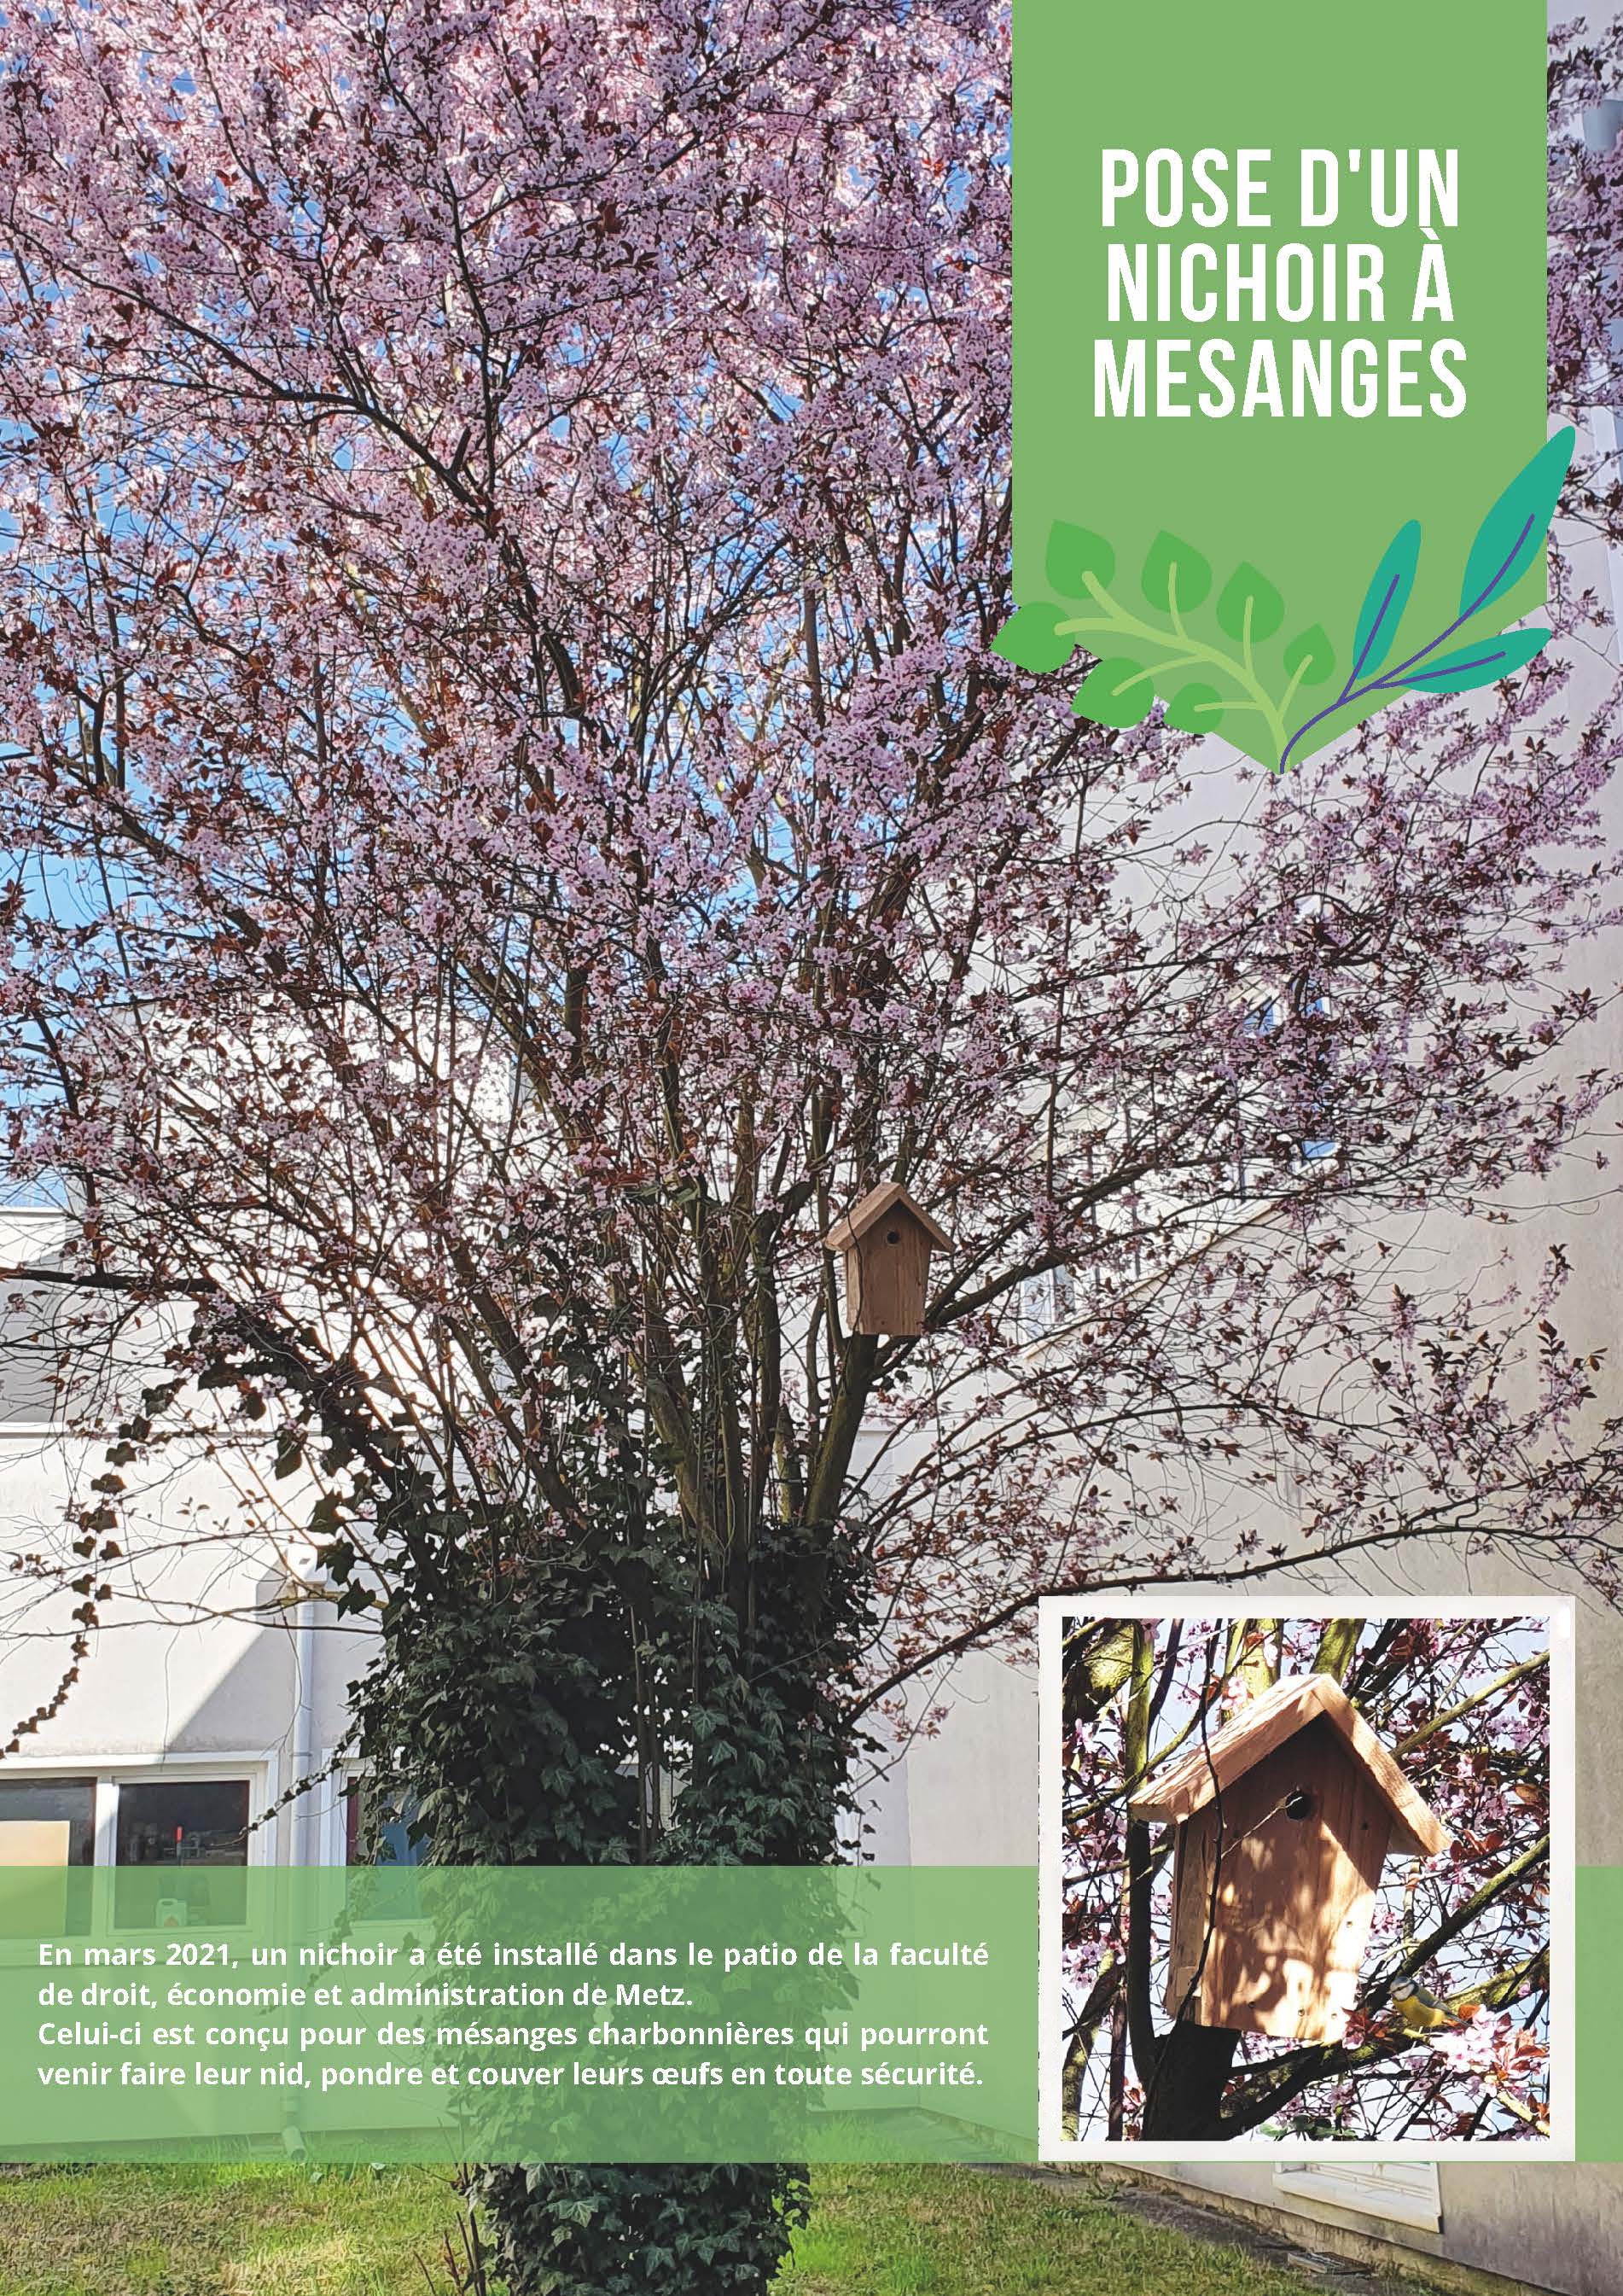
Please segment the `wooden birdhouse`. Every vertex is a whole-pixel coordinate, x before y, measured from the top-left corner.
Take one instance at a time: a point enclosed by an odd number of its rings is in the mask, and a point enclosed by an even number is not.
[[[830,1231],[824,1241],[827,1250],[844,1253],[845,1315],[848,1330],[860,1333],[912,1336],[922,1334],[932,1246],[947,1247],[949,1238],[898,1182],[873,1188]]]
[[[1447,1833],[1332,1677],[1317,1674],[1280,1681],[1130,1798],[1129,1816],[1176,1828],[1167,2008],[1201,2024],[1319,2043],[1340,2040],[1353,2005],[1385,1857],[1433,1856],[1447,1847]]]

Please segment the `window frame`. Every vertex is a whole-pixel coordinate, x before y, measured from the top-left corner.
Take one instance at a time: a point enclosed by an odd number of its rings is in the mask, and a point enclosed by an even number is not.
[[[1057,1262],[1020,1279],[1018,1313],[1021,1341],[1026,1345],[1037,1345],[1069,1330],[1080,1318],[1079,1287],[1077,1271],[1070,1262]]]
[[[20,1264],[18,1276],[8,1288],[10,1292],[26,1292],[28,1269],[34,1265],[62,1272],[61,1251],[75,1225],[74,1215],[66,1204],[0,1202],[0,1227],[13,1231],[12,1255]],[[0,1420],[0,1440],[58,1439],[72,1431],[59,1393],[53,1415],[39,1419],[15,1418]],[[35,1281],[43,1300],[52,1289],[48,1282]]]
[[[13,1759],[8,1768],[14,1781],[88,1780],[94,1788],[92,1858],[79,1872],[106,1871],[115,1867],[119,1789],[123,1784],[248,1783],[250,1825],[245,1842],[245,1870],[276,1865],[283,1812],[266,1824],[253,1824],[254,1816],[275,1802],[280,1760],[276,1751],[171,1755],[142,1751],[119,1755]],[[119,1925],[112,1918],[111,1890],[97,1897],[96,1917],[84,1939],[99,1944],[111,1939],[143,1943],[168,1937],[168,1931]],[[237,1935],[243,1924],[223,1925],[218,1934]],[[8,1965],[11,1956],[0,1949],[0,1966]],[[215,1934],[200,1923],[198,1936]]]
[[[348,1807],[351,1795],[360,1792],[373,1774],[373,1764],[362,1758],[340,1761],[334,1768],[332,1780],[334,1789],[324,1822],[318,1828],[318,1837],[324,1836],[327,1854],[322,1862],[349,1871],[374,1870],[349,1860]],[[398,1870],[412,1870],[420,1860],[414,1860]]]

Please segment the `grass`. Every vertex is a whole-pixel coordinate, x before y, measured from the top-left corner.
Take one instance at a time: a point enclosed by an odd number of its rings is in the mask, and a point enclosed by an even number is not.
[[[321,2177],[278,2164],[160,2168],[109,2166],[70,2172],[41,2172],[0,2182],[0,2296],[428,2296],[417,2255],[432,2256],[455,2212],[449,2170],[330,2170]]]
[[[330,2171],[321,2177],[277,2165],[221,2168],[111,2168],[0,2179],[0,2296],[427,2296],[422,2259],[432,2259],[455,2209],[448,2171]],[[1300,2296],[1309,2284],[1239,2253],[1143,2224],[1093,2194],[1079,2177],[1075,2199],[1029,2182],[953,2168],[818,2169],[813,2217],[779,2285],[783,2296]]]
[[[814,2217],[796,2243],[793,2267],[779,2284],[788,2296],[1303,2296],[1310,2283],[1260,2265],[1236,2249],[1213,2246],[1145,2224],[1094,2194],[1078,2176],[1076,2198],[1029,2182],[952,2167],[816,2170]]]

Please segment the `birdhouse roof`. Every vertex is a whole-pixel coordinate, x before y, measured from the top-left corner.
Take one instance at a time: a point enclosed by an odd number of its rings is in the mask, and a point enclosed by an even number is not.
[[[917,1221],[937,1246],[947,1248],[949,1237],[898,1182],[890,1182],[870,1190],[827,1234],[824,1244],[831,1250],[847,1250],[882,1218],[898,1210]]]
[[[1141,1788],[1128,1801],[1128,1814],[1136,1820],[1176,1824],[1184,1822],[1299,1732],[1322,1718],[1340,1734],[1351,1758],[1361,1764],[1392,1815],[1391,1849],[1395,1852],[1431,1857],[1448,1846],[1447,1833],[1334,1678],[1324,1673],[1285,1678],[1241,1709],[1231,1721]]]

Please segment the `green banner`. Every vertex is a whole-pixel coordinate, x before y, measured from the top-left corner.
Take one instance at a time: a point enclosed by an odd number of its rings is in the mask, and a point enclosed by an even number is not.
[[[1576,2157],[1582,2161],[1623,2163],[1623,2001],[1618,1983],[1618,1954],[1623,1936],[1623,1867],[1579,1867],[1577,1875],[1575,1950],[1577,2025],[1575,2085]]]
[[[1545,443],[1545,12],[1531,0],[1371,0],[1335,26],[1291,0],[1254,0],[1241,12],[1180,0],[1149,10],[1082,8],[1073,0],[1015,0],[1015,615],[999,651],[1034,671],[1075,664],[1077,713],[1115,726],[1137,725],[1158,697],[1176,730],[1213,733],[1270,767],[1288,767],[1404,694],[1471,692],[1526,666],[1549,633],[1509,627],[1545,602],[1544,538],[1572,436]]]
[[[209,1906],[148,1890],[153,1869],[0,1869],[0,2160],[214,2157],[284,2147],[315,2159],[854,2160],[1029,2159],[1035,2153],[1038,2051],[1035,1867],[824,1869],[218,1869]],[[1623,1868],[1581,1868],[1577,1876],[1577,2154],[1586,2161],[1623,2162],[1623,2013],[1616,1982],[1616,1942],[1623,1931]]]
[[[139,1889],[178,1869],[18,1869],[0,1872],[0,2158],[207,2157],[279,2144],[315,2158],[665,2161],[1030,2157],[1036,2120],[1036,1876],[1032,1869],[444,1868],[212,1869],[206,1903]]]

